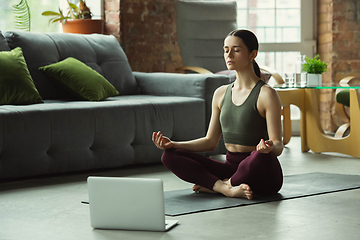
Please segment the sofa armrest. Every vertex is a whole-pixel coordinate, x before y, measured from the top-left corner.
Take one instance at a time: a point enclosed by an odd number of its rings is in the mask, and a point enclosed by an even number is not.
[[[225,84],[229,84],[229,80],[228,76],[223,75],[205,74],[191,74],[169,73],[151,73],[133,72],[136,80],[140,88],[142,94],[154,95],[175,96],[197,97],[206,100],[208,96],[212,97],[213,92],[220,86]]]
[[[152,95],[169,96],[176,96],[193,97],[200,98],[205,100],[206,110],[205,108],[206,118],[206,128],[208,125],[210,120],[211,112],[211,107],[212,97],[215,90],[220,86],[225,84],[229,84],[229,77],[225,75],[207,74],[190,74],[168,73],[148,73],[134,72],[135,78],[140,88],[142,94]]]

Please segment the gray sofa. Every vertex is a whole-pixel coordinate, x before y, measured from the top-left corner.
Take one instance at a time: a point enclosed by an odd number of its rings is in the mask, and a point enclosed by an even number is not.
[[[66,34],[54,33],[0,32],[0,51],[8,51],[17,47],[21,47],[30,73],[37,89],[45,103],[22,105],[0,105],[0,179],[8,179],[105,168],[110,168],[133,164],[160,162],[162,151],[156,148],[151,141],[151,132],[160,130],[166,135],[175,140],[184,140],[196,138],[204,135],[210,118],[211,100],[214,90],[229,81],[226,76],[214,75],[159,73],[148,73],[132,72],[125,54],[114,36]],[[58,62],[68,57],[74,57],[100,73],[117,89],[120,95],[96,102],[73,100],[71,96],[38,70],[39,67]]]

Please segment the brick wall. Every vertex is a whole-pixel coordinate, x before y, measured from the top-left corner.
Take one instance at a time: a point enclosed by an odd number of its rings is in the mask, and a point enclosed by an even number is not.
[[[332,78],[333,71],[333,30],[333,7],[332,0],[318,0],[318,12],[317,16],[318,34],[318,52],[320,55],[321,60],[326,62],[328,66],[327,72],[324,73],[321,80],[325,83],[333,83],[333,76]],[[330,90],[320,90],[320,103],[319,107],[320,113],[320,119],[322,126],[324,130],[329,132],[333,131],[332,123],[332,119],[331,114],[334,96],[334,91]]]
[[[119,40],[127,55],[131,66],[134,71],[151,72],[175,72],[175,69],[182,64],[179,48],[177,44],[176,25],[175,0],[104,0],[105,14],[106,19],[105,30],[106,33],[115,35]],[[328,62],[328,70],[323,76],[324,83],[337,82],[343,77],[351,74],[360,76],[360,0],[317,0],[318,41],[318,52],[322,60]],[[335,92],[331,90],[322,90],[320,94],[320,114],[322,127],[326,131],[333,132],[341,122],[337,117],[333,107]]]
[[[120,42],[121,29],[120,20],[120,15],[121,17],[120,10],[120,0],[104,0],[104,7],[105,21],[104,30],[105,34],[114,35],[118,40]]]
[[[338,83],[344,77],[350,75],[355,75],[360,76],[360,1],[356,0],[318,0],[318,13],[317,17],[318,23],[318,52],[322,60],[328,62],[328,71],[323,74],[323,82],[330,83]],[[337,116],[334,107],[334,103],[335,91],[327,90],[323,90],[320,94],[320,112],[322,128],[326,131],[333,132],[342,122]]]
[[[360,76],[360,6],[360,0],[333,0],[333,76],[332,76],[335,82],[339,81],[344,77],[350,74],[358,75]]]
[[[182,66],[182,62],[179,48],[177,43],[176,26],[176,19],[175,4],[176,0],[105,0],[105,14],[106,18],[105,31],[109,34],[113,34],[118,37],[121,44],[128,58],[133,71],[150,72],[174,72],[177,67]]]

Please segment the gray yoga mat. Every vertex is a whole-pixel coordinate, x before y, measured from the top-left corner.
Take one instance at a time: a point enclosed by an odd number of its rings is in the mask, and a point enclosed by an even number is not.
[[[190,189],[177,190],[173,191],[168,191],[164,193],[165,201],[165,214],[169,216],[176,216],[199,212],[249,205],[281,200],[304,197],[328,193],[360,188],[360,175],[349,175],[314,172],[316,173],[311,173],[285,176],[283,186],[279,193],[275,195],[267,197],[256,197],[252,200],[228,198],[220,194],[202,193],[195,193]]]

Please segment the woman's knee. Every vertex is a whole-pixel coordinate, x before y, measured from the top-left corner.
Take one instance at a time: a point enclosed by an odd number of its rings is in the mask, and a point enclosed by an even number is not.
[[[265,154],[261,153],[257,151],[253,151],[240,165],[247,166],[248,171],[257,170],[259,169],[257,168],[262,168],[266,167],[267,163],[268,162],[264,161],[266,157]]]
[[[165,165],[173,159],[174,151],[174,149],[166,149],[163,153],[161,159],[162,163]]]
[[[183,150],[179,149],[171,148],[170,149],[166,149],[163,153],[161,159],[162,162],[165,166],[169,164],[178,158]]]
[[[257,151],[253,151],[247,160],[249,161],[250,167],[251,168],[267,168],[277,163],[278,161],[276,156],[272,153],[261,153]]]

